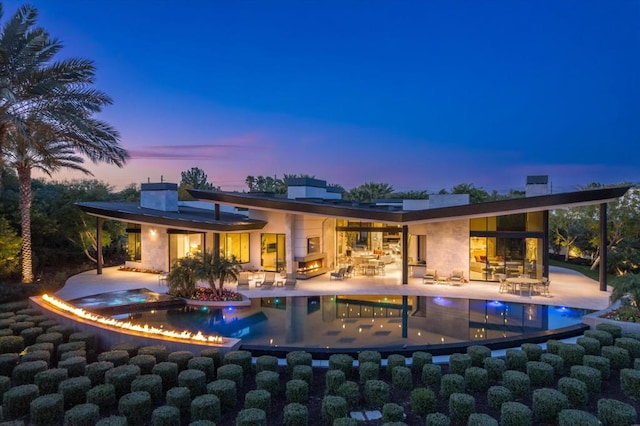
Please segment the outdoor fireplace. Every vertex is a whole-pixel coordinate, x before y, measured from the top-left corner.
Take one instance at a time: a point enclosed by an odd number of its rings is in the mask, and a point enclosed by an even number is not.
[[[316,253],[301,257],[296,257],[295,259],[298,263],[296,273],[298,279],[308,279],[328,272],[326,257],[326,253]]]

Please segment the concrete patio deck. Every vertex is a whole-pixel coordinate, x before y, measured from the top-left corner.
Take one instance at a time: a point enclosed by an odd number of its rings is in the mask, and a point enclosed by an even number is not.
[[[402,285],[398,268],[389,268],[385,276],[357,276],[342,280],[331,280],[328,274],[307,280],[298,280],[295,288],[272,287],[268,289],[251,285],[249,289],[240,291],[249,298],[320,295],[409,295],[454,297],[487,300],[497,300],[601,310],[609,306],[610,291],[603,292],[599,290],[599,283],[569,269],[550,267],[551,297],[536,295],[531,297],[515,294],[498,292],[498,283],[473,281],[460,286],[423,284],[421,278],[410,278],[408,285]],[[154,291],[165,292],[167,287],[160,284],[157,275],[137,272],[122,271],[115,267],[103,269],[103,275],[97,275],[95,270],[82,273],[69,278],[64,287],[54,295],[60,299],[69,300],[94,294],[128,289],[147,288]],[[235,290],[235,284],[228,287]]]

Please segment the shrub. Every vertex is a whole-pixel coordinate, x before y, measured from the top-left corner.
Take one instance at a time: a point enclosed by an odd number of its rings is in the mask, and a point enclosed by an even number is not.
[[[164,405],[156,408],[152,411],[152,426],[180,426],[181,424],[180,412],[179,409],[173,406]]]
[[[66,359],[58,362],[58,368],[67,368],[69,377],[76,377],[83,376],[87,365],[87,361],[85,357],[75,356]]]
[[[434,385],[440,383],[442,375],[442,370],[440,365],[436,364],[426,364],[423,366],[421,378],[423,383],[427,385]]]
[[[609,359],[601,356],[591,355],[585,355],[583,359],[583,365],[594,368],[600,371],[603,379],[610,379],[610,363]]]
[[[70,358],[75,357],[80,357],[85,359],[86,361],[87,355],[87,354],[85,350],[76,350],[74,351],[67,351],[61,354],[60,355],[59,359],[60,361],[64,361]]]
[[[557,390],[548,388],[534,389],[532,401],[532,409],[534,418],[541,423],[555,423],[558,415],[561,410],[569,408],[569,400],[564,394]]]
[[[498,381],[502,380],[503,373],[506,371],[506,364],[504,360],[500,358],[486,358],[484,361],[484,367],[487,371],[489,380],[494,381]]]
[[[187,369],[188,361],[194,357],[193,353],[189,351],[175,351],[167,354],[167,361],[176,363],[178,367],[178,371],[181,372]]]
[[[215,366],[214,362],[212,358],[198,356],[190,359],[187,364],[187,369],[199,370],[204,372],[206,376],[207,382],[212,381],[215,377]]]
[[[612,346],[614,342],[613,336],[609,333],[605,331],[599,330],[587,330],[583,333],[585,337],[593,338],[599,341],[601,347],[606,346]]]
[[[154,356],[146,354],[142,355],[136,355],[130,358],[129,359],[128,364],[135,365],[139,367],[142,375],[149,374],[153,374],[153,369],[156,364],[156,360]]]
[[[85,403],[74,406],[64,414],[64,426],[78,426],[93,425],[97,424],[100,418],[99,408],[97,405],[90,403]]]
[[[105,381],[105,373],[114,367],[114,363],[107,361],[97,361],[87,365],[85,369],[85,376],[89,377],[91,381],[92,385],[103,384]]]
[[[434,413],[437,409],[437,401],[436,397],[434,393],[431,389],[427,388],[416,388],[411,392],[410,397],[410,402],[411,410],[416,414],[423,417],[430,413]]]
[[[120,366],[125,365],[129,362],[130,357],[128,352],[123,350],[113,350],[100,353],[97,358],[97,361],[103,361],[110,362],[116,367]]]
[[[360,383],[364,384],[368,380],[375,380],[379,379],[380,364],[372,362],[367,361],[359,364],[358,370],[359,374],[359,379]]]
[[[323,398],[321,408],[321,412],[322,418],[325,424],[332,424],[335,419],[345,417],[347,416],[347,404],[344,398],[337,396],[332,395],[328,395]]]
[[[610,334],[614,339],[617,338],[621,337],[622,331],[620,326],[613,324],[612,324],[601,323],[596,325],[596,330],[603,331],[604,331]]]
[[[440,383],[440,397],[445,399],[449,399],[450,395],[454,393],[460,393],[464,392],[465,384],[464,377],[460,375],[456,374],[446,374],[442,376]]]
[[[483,392],[487,390],[489,383],[488,373],[486,369],[474,366],[467,369],[464,376],[465,381],[467,389],[473,392]]]
[[[79,351],[84,350],[86,351],[85,343],[81,341],[77,341],[75,342],[69,342],[60,344],[57,348],[57,350],[58,360],[62,359],[61,357],[64,353],[72,351]]]
[[[236,406],[237,396],[237,390],[235,381],[224,379],[219,379],[207,384],[207,393],[215,395],[219,398],[221,405],[221,410],[224,412],[232,410]]]
[[[404,355],[398,354],[391,354],[387,357],[387,361],[386,370],[390,378],[392,376],[393,368],[400,366],[406,367],[407,363],[406,362],[406,358]]]
[[[252,408],[241,410],[236,417],[236,421],[235,426],[267,426],[267,415],[265,411],[260,409]]]
[[[602,380],[600,371],[594,368],[580,365],[576,365],[571,367],[570,373],[570,377],[583,381],[587,386],[587,390],[591,393],[595,393],[600,392],[601,388],[601,384]]]
[[[140,391],[145,391],[150,394],[151,400],[152,405],[159,405],[161,402],[163,397],[162,378],[158,375],[151,374],[147,374],[136,377],[131,384],[131,392]]]
[[[19,353],[23,351],[25,346],[24,342],[24,338],[21,336],[0,336],[0,354],[13,353]]]
[[[554,370],[552,366],[546,363],[538,361],[528,361],[526,368],[527,375],[528,375],[533,386],[549,386],[553,383],[554,377]]]
[[[262,389],[267,390],[273,397],[277,396],[280,392],[280,377],[279,373],[272,371],[268,370],[264,370],[256,374],[255,378],[256,382],[256,389]]]
[[[15,384],[20,385],[26,384],[30,384],[34,383],[34,379],[36,374],[43,371],[47,370],[48,366],[47,361],[32,361],[19,364],[15,367],[13,371],[12,378]]]
[[[395,366],[392,371],[392,385],[396,388],[402,390],[409,390],[413,388],[413,382],[411,369],[409,367],[401,366]]]
[[[530,389],[530,379],[526,374],[519,371],[512,370],[508,370],[504,372],[503,377],[504,386],[508,388],[511,392],[515,400],[519,400],[524,398],[529,395]]]
[[[583,347],[585,351],[585,355],[600,355],[600,344],[599,340],[593,338],[585,337],[579,337],[576,341],[577,344]]]
[[[525,405],[518,402],[506,402],[502,404],[500,412],[500,426],[532,426],[532,411]]]
[[[633,399],[640,399],[640,370],[630,369],[622,369],[620,372],[620,378],[621,388],[624,394]]]
[[[114,385],[116,392],[116,396],[119,400],[124,395],[130,392],[132,381],[140,375],[140,367],[133,365],[119,365],[105,372],[105,383]]]
[[[306,406],[300,403],[293,402],[288,404],[284,407],[284,411],[283,415],[284,419],[284,426],[307,426],[308,422],[308,410]]]
[[[206,420],[212,421],[216,423],[220,422],[221,414],[221,410],[220,401],[217,396],[210,394],[203,394],[193,399],[190,409],[191,417],[191,421]]]
[[[0,402],[2,399],[2,397],[6,391],[10,389],[12,385],[11,384],[11,380],[9,377],[5,376],[0,376]]]
[[[543,350],[541,346],[537,344],[531,343],[523,343],[520,348],[526,354],[529,361],[540,361],[540,357],[543,355]]]
[[[558,426],[601,426],[602,424],[597,418],[591,414],[584,411],[573,409],[565,409],[560,412],[558,416]]]
[[[222,352],[217,348],[206,348],[208,349],[203,349],[198,356],[210,358],[214,361],[214,369],[216,369],[222,365]]]
[[[342,397],[346,400],[348,409],[353,409],[359,406],[360,400],[360,392],[359,387],[357,383],[352,381],[345,381],[338,389],[336,395]]]
[[[256,408],[265,411],[268,415],[271,411],[271,396],[269,392],[265,390],[249,390],[245,395],[244,404],[244,408]]]
[[[303,351],[292,351],[287,353],[286,357],[287,369],[288,373],[291,374],[295,366],[300,365],[306,365],[310,367],[312,366],[312,356],[310,353]]]
[[[631,363],[631,359],[629,353],[627,349],[621,347],[611,346],[605,346],[601,348],[601,356],[609,359],[611,368],[618,370],[629,367]]]
[[[189,389],[185,387],[175,387],[168,390],[165,395],[165,400],[166,404],[178,408],[182,417],[186,416],[190,409],[191,399],[191,395]]]
[[[553,339],[549,339],[546,343],[546,349],[547,353],[554,354],[558,355],[560,347],[565,344],[564,342]]]
[[[297,365],[293,367],[291,378],[294,379],[298,379],[303,380],[307,382],[310,387],[313,383],[313,368],[309,365]]]
[[[32,322],[28,321],[18,321],[9,325],[9,327],[12,331],[14,335],[21,335],[22,331],[23,331],[30,328],[34,328],[35,326],[36,325]],[[35,342],[26,343],[25,341],[25,346],[33,343]],[[40,334],[42,333],[38,333],[38,335]]]
[[[431,413],[426,416],[426,426],[448,426],[450,425],[450,421],[449,417],[444,414],[440,413]]]
[[[463,393],[452,393],[449,398],[449,415],[451,419],[459,421],[467,421],[471,413],[475,412],[475,399],[470,395]]]
[[[545,353],[541,355],[541,362],[544,362],[552,366],[554,371],[555,376],[559,376],[563,374],[564,368],[564,361],[558,354]]]
[[[128,426],[127,418],[123,416],[119,416],[113,415],[108,417],[102,418],[96,423],[96,426]]]
[[[63,337],[63,343],[68,342],[70,335],[76,332],[76,331],[72,326],[61,324],[48,328],[47,333],[60,333]]]
[[[46,351],[50,353],[51,354],[53,354],[55,348],[54,347],[52,343],[45,342],[43,343],[36,343],[26,347],[26,348],[28,352],[37,351]]]
[[[585,354],[585,348],[579,345],[575,344],[564,343],[559,349],[558,355],[562,358],[566,367],[570,367],[576,365],[581,365],[583,361],[583,357]]]
[[[472,366],[471,357],[467,354],[455,353],[450,355],[449,362],[449,373],[464,376],[466,369]]]
[[[371,350],[364,350],[358,353],[358,364],[360,365],[366,362],[372,362],[381,365],[381,356],[380,352]]]
[[[329,358],[329,362],[328,366],[329,370],[340,370],[344,372],[345,378],[351,378],[353,373],[353,364],[354,360],[352,356],[345,354],[332,354]]]
[[[32,424],[46,426],[57,424],[62,421],[64,414],[64,404],[62,394],[52,393],[35,398],[30,404],[30,420]]]
[[[270,371],[277,372],[278,368],[278,358],[274,356],[268,355],[260,355],[256,360],[256,373],[263,371]]]
[[[162,381],[163,389],[170,389],[173,387],[177,386],[178,380],[178,369],[177,364],[170,362],[161,362],[155,364],[152,369],[152,374],[155,374],[161,377]]]
[[[497,420],[487,414],[481,413],[472,413],[469,417],[467,424],[467,426],[498,426]]]
[[[84,332],[76,332],[72,333],[69,337],[69,343],[76,342],[84,342],[86,350],[91,353],[95,351],[96,345],[95,346],[96,337],[94,333],[88,332]]]
[[[416,351],[412,353],[412,361],[411,366],[413,374],[421,374],[423,366],[427,364],[433,363],[432,354],[427,352],[421,351]]]
[[[185,387],[189,389],[191,393],[192,398],[206,393],[206,383],[207,385],[206,375],[203,371],[197,370],[188,369],[181,371],[178,375],[178,387]]]
[[[135,392],[127,393],[120,398],[118,404],[118,410],[120,414],[127,418],[128,423],[131,425],[142,425],[147,421],[151,413],[151,398],[148,392],[142,391],[137,391]]]
[[[563,377],[558,380],[558,390],[566,396],[572,407],[583,407],[587,405],[589,396],[587,386],[583,381],[569,377]]]
[[[403,407],[395,403],[385,403],[382,409],[382,422],[385,423],[398,422],[402,422],[404,418],[404,412]]]
[[[99,409],[106,412],[115,406],[116,400],[116,396],[115,387],[111,384],[98,384],[89,390],[86,395],[86,402],[89,403],[94,404],[99,407]]]
[[[12,387],[3,394],[3,402],[2,406],[4,419],[8,420],[17,419],[30,413],[30,403],[39,396],[39,392],[38,387],[34,384],[29,384]]]
[[[472,345],[468,346],[466,352],[471,357],[472,366],[479,367],[484,367],[484,360],[491,357],[492,355],[491,351],[488,347],[480,345]]]
[[[597,401],[597,416],[604,426],[630,425],[636,423],[637,419],[637,413],[634,407],[621,401],[603,398]]]
[[[640,358],[640,341],[632,338],[624,337],[620,337],[615,340],[614,346],[625,349],[629,352],[630,359]]]
[[[309,387],[307,382],[303,380],[297,379],[292,379],[287,382],[286,387],[286,398],[287,402],[292,403],[298,403],[305,404],[308,402],[309,394],[308,396]]]
[[[226,379],[234,381],[236,384],[236,388],[240,390],[243,388],[243,371],[241,366],[233,364],[226,364],[228,365],[223,365],[217,369],[217,373],[216,375],[217,379]]]
[[[326,390],[327,394],[332,395],[336,395],[339,387],[346,381],[346,377],[344,371],[340,370],[326,370],[325,380]]]
[[[526,365],[529,360],[526,353],[519,349],[515,349],[511,348],[506,350],[505,361],[507,370],[513,370],[522,372],[526,372]]]
[[[58,388],[59,383],[60,383],[68,378],[68,373],[66,369],[58,368],[53,368],[37,373],[34,378],[34,383],[38,386],[40,395],[56,393]]]
[[[228,365],[233,364],[238,365],[243,368],[243,373],[250,373],[252,364],[252,359],[251,352],[243,350],[236,350],[234,351],[230,351],[225,354],[223,358],[223,364]]]
[[[35,344],[37,336],[38,336],[44,332],[42,328],[40,327],[32,327],[24,329],[20,332],[20,336],[23,337],[25,346],[27,346]]]
[[[18,353],[5,353],[0,355],[0,375],[5,376],[11,377],[13,373],[13,369],[17,366],[20,361],[20,357]]]
[[[370,380],[365,383],[364,388],[364,393],[365,403],[367,407],[376,409],[380,409],[383,405],[389,401],[389,387],[387,383],[383,381],[379,380]]]
[[[110,347],[110,351],[121,350],[125,350],[128,354],[129,358],[136,356],[141,346],[137,343],[130,341],[122,342],[115,344]]]
[[[143,355],[147,354],[151,355],[155,357],[157,363],[164,362],[168,362],[168,353],[167,348],[163,345],[152,345],[148,346],[142,346],[137,349],[137,355]]]
[[[487,396],[488,406],[494,410],[500,410],[503,403],[513,401],[513,397],[511,391],[507,388],[503,386],[492,386],[488,389]]]
[[[86,394],[91,388],[91,382],[89,378],[84,376],[79,377],[73,377],[62,381],[58,386],[58,393],[63,394],[65,409],[68,409],[76,405],[84,403],[86,400]]]

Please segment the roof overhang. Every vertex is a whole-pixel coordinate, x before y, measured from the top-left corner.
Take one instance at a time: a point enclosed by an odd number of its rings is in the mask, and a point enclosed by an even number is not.
[[[221,212],[219,220],[214,219],[214,210],[180,206],[178,212],[171,212],[142,208],[136,203],[89,202],[76,203],[76,206],[86,213],[93,216],[113,220],[117,220],[146,225],[159,225],[189,231],[201,232],[205,231],[224,232],[241,232],[261,229],[268,223],[261,220],[249,219],[236,214]]]
[[[625,194],[632,186],[618,186],[570,192],[511,199],[490,202],[410,211],[385,211],[353,206],[337,205],[301,200],[278,198],[261,195],[205,190],[189,189],[188,192],[197,199],[252,209],[274,211],[330,217],[392,223],[404,225],[420,223],[437,222],[489,216],[497,216],[598,204],[614,201]]]

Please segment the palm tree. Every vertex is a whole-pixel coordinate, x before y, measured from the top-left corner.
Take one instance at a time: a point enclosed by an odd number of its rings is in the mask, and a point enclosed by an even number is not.
[[[16,168],[20,182],[21,200],[20,204],[23,240],[22,253],[23,283],[30,283],[33,279],[30,226],[31,192],[31,170],[37,167],[50,174],[64,168],[71,168],[91,174],[81,166],[84,160],[78,155],[83,155],[95,162],[104,162],[122,167],[129,155],[119,144],[119,133],[108,124],[92,117],[113,101],[105,94],[91,87],[95,79],[95,67],[92,61],[81,59],[52,60],[62,47],[61,43],[41,28],[35,27],[37,12],[32,6],[22,6],[5,25],[0,34],[0,163],[8,162]],[[0,18],[3,11],[0,5]]]
[[[197,272],[200,268],[200,260],[192,256],[188,256],[176,260],[171,269],[167,277],[168,291],[169,294],[180,297],[190,298],[194,295],[198,278],[197,277]]]
[[[199,263],[199,268],[197,274],[198,278],[202,279],[207,281],[212,290],[221,295],[223,288],[225,282],[237,280],[239,269],[239,265],[234,256],[229,259],[225,258],[226,257],[215,256],[213,252],[207,251],[208,252],[203,252],[198,255]],[[216,287],[216,282],[218,282],[218,287]]]

